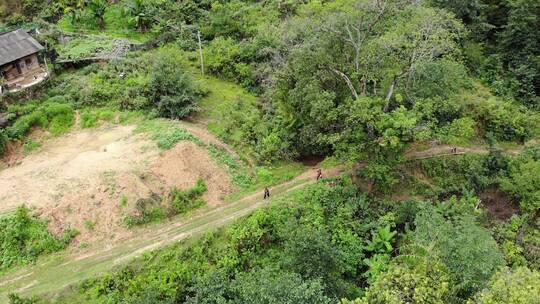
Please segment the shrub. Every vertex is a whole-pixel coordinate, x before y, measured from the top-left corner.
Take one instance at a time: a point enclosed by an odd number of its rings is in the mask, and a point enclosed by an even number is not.
[[[0,128],[0,155],[1,157],[6,150],[6,147],[8,143],[9,139],[7,133],[5,129]]]
[[[478,224],[465,208],[471,203],[465,200],[459,201],[453,199],[436,207],[428,207],[418,213],[415,220],[416,229],[413,234],[415,244],[434,250],[434,254],[447,268],[450,275],[457,284],[453,291],[458,298],[467,299],[475,293],[485,287],[492,275],[504,265],[503,256],[494,240],[487,229]]]
[[[100,122],[106,121],[110,121],[114,119],[116,115],[115,111],[108,108],[100,108],[96,109],[83,109],[80,113],[80,128],[91,128],[100,125]]]
[[[22,139],[29,131],[33,127],[37,127],[48,128],[53,135],[58,135],[67,132],[73,124],[73,108],[69,105],[56,102],[55,100],[62,101],[58,98],[52,98],[43,104],[31,103],[10,107],[9,112],[20,116],[11,127],[8,128],[8,137],[15,139]]]
[[[157,60],[152,69],[152,74],[150,82],[150,97],[157,106],[159,112],[163,117],[174,118],[182,118],[197,110],[197,103],[202,95],[200,90],[190,75],[183,70],[179,68],[179,62],[171,57],[167,57],[163,55]]]
[[[14,213],[0,218],[0,271],[16,265],[22,265],[33,262],[41,255],[50,253],[64,249],[68,245],[72,238],[76,236],[78,232],[74,230],[66,230],[61,238],[57,238],[50,233],[47,229],[47,221],[40,219],[31,213],[30,209],[23,205],[17,209]]]
[[[522,210],[530,212],[535,212],[540,209],[540,180],[538,177],[540,170],[540,160],[535,161],[531,159],[530,161],[513,165],[508,178],[504,178],[501,183],[501,188],[506,192],[510,194],[517,199],[520,203]]]
[[[216,146],[211,143],[208,147],[208,151],[213,158],[218,164],[226,166],[232,178],[233,183],[239,187],[246,188],[253,185],[253,179],[231,155],[224,149]]]
[[[180,141],[186,140],[194,142],[198,144],[203,144],[200,140],[184,129],[176,127],[172,127],[174,128],[168,130],[164,132],[156,133],[152,136],[152,140],[156,141],[158,148],[165,150],[171,149],[173,147]]]
[[[46,127],[48,124],[48,122],[46,114],[39,110],[23,116],[17,119],[15,123],[10,127],[8,129],[8,137],[15,139],[20,139],[24,137],[32,127],[38,126],[42,127]]]
[[[451,144],[456,145],[465,144],[469,141],[474,138],[475,134],[475,127],[476,123],[472,118],[468,117],[463,117],[465,118],[460,118],[453,121],[449,124],[440,129],[439,134],[441,141],[446,144]]]
[[[205,204],[204,200],[200,197],[207,191],[206,183],[199,177],[195,186],[189,189],[185,190],[180,190],[175,187],[172,188],[169,194],[169,198],[172,209],[169,213],[171,215],[181,214],[193,209],[197,208]]]
[[[124,224],[129,228],[136,226],[159,221],[167,217],[171,217],[178,214],[182,214],[199,207],[205,204],[204,200],[200,197],[207,191],[206,185],[202,179],[199,179],[194,187],[186,190],[180,190],[175,187],[172,188],[168,196],[169,208],[166,208],[161,197],[153,192],[149,197],[139,199],[136,203],[137,215],[129,215],[124,218]]]
[[[494,99],[490,99],[483,103],[478,110],[479,119],[482,123],[486,136],[505,141],[524,141],[536,134],[538,117],[524,107],[510,102],[502,102]]]
[[[136,203],[136,208],[137,214],[124,217],[124,224],[129,228],[137,225],[141,225],[152,222],[161,220],[161,219],[165,218],[165,213],[161,205],[162,198],[158,194],[152,193],[147,197],[138,199]]]
[[[374,283],[368,288],[362,302],[357,303],[390,304],[395,304],[404,303],[403,299],[408,299],[407,303],[436,303],[440,304],[447,303],[450,293],[451,280],[444,266],[438,261],[421,256],[402,263],[392,263],[388,271],[384,272],[378,276]]]
[[[502,304],[508,303],[517,304],[538,303],[540,292],[540,273],[536,271],[532,271],[524,267],[520,267],[512,270],[508,269],[504,270],[493,276],[488,288],[487,288],[477,295],[475,301],[470,301],[467,303],[488,304]]]
[[[41,147],[41,143],[31,140],[27,140],[24,144],[23,146],[24,152],[25,153],[27,154],[35,150],[40,148]]]

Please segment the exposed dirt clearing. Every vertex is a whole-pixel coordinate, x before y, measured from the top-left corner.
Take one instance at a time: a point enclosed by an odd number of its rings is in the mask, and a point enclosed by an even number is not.
[[[82,235],[77,240],[92,242],[104,238],[112,240],[131,236],[132,232],[122,226],[122,217],[132,209],[137,199],[148,196],[152,192],[162,195],[166,194],[174,186],[184,189],[194,185],[199,177],[203,178],[209,187],[204,197],[211,204],[220,204],[221,198],[233,191],[228,174],[214,162],[205,149],[191,142],[180,142],[171,150],[160,153],[153,142],[148,141],[143,134],[133,134],[134,126],[109,126],[96,129],[80,130],[45,142],[41,150],[21,160],[19,165],[0,171],[0,214],[9,211],[24,203],[36,208],[50,219],[50,228],[57,233],[68,227],[80,230]],[[120,206],[120,199],[124,195],[127,199],[127,206]]]
[[[514,205],[511,199],[506,194],[495,188],[491,188],[486,190],[479,194],[482,206],[488,210],[490,214],[503,221],[508,219],[519,212],[518,206]]]

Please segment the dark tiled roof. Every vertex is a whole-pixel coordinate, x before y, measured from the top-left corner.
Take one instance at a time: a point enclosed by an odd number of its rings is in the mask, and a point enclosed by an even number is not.
[[[24,57],[38,52],[45,48],[41,45],[25,31],[20,29],[0,34],[0,66],[7,64],[16,60]]]

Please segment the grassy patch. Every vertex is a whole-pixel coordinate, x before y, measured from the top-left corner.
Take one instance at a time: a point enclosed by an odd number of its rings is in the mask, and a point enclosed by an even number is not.
[[[198,180],[195,186],[189,189],[185,190],[180,190],[175,187],[172,188],[169,197],[170,204],[173,210],[174,215],[186,213],[190,210],[198,208],[205,204],[204,199],[203,201],[202,196],[207,190],[206,185],[202,179],[198,179]]]
[[[95,227],[96,223],[90,220],[85,220],[84,224],[85,228],[89,231],[93,231]]]
[[[122,194],[120,198],[119,205],[122,208],[126,206],[128,202],[128,199],[126,195],[124,194]]]
[[[70,130],[74,120],[73,109],[70,105],[51,101],[48,101],[44,103],[32,102],[22,105],[13,105],[8,108],[8,113],[18,116],[15,122],[7,130],[8,137],[12,139],[21,139],[25,137],[32,127],[41,127],[50,131],[54,136],[63,134]]]
[[[116,182],[117,173],[114,171],[107,171],[102,173],[102,179],[104,183],[107,187],[106,191],[108,192],[110,197],[114,196],[116,192],[117,188],[117,180]]]
[[[237,126],[238,123],[245,123],[255,116],[252,114],[257,111],[257,97],[249,93],[239,85],[220,79],[210,76],[202,77],[195,67],[192,66],[192,74],[203,87],[209,89],[209,93],[203,97],[199,104],[203,111],[199,112],[197,118],[206,121],[208,126],[208,130],[217,136],[225,142],[233,146],[242,159],[249,159],[252,154],[251,148],[246,141],[246,132]]]
[[[129,16],[126,16],[121,5],[116,4],[108,7],[104,15],[105,23],[105,30],[100,30],[96,21],[90,16],[81,16],[80,19],[73,22],[71,16],[67,15],[60,19],[57,25],[63,30],[67,32],[103,35],[111,37],[117,37],[126,38],[137,41],[143,42],[151,38],[152,32],[142,33],[134,30],[129,21]]]
[[[39,149],[42,146],[40,142],[35,141],[31,139],[27,139],[24,144],[23,147],[24,153],[27,155],[34,151]]]
[[[152,120],[146,120],[140,123],[134,132],[137,133],[146,133],[150,135],[150,139],[156,142],[157,147],[163,150],[167,150],[172,148],[179,142],[185,140],[194,142],[202,147],[204,144],[201,140],[182,128],[177,126],[173,121],[162,119],[154,119]]]
[[[242,188],[247,188],[253,185],[253,179],[245,169],[224,149],[216,146],[211,143],[208,147],[208,151],[215,161],[219,164],[226,167],[228,171],[232,178],[233,184]]]
[[[280,163],[269,166],[261,166],[256,168],[256,184],[254,184],[254,188],[260,188],[266,186],[279,184],[279,183],[290,180],[299,175],[306,169],[302,164],[298,163],[290,162],[283,162],[285,163]]]
[[[118,123],[124,125],[129,124],[136,123],[144,119],[145,114],[139,111],[121,111],[109,108],[85,108],[80,111],[80,119],[79,126],[82,128],[91,128],[98,127],[107,122],[113,122]]]
[[[66,43],[61,45],[57,50],[59,54],[59,59],[78,59],[92,57],[99,53],[106,53],[110,52],[113,48],[113,43],[112,39],[103,37],[91,36],[93,37],[76,38],[71,40]]]

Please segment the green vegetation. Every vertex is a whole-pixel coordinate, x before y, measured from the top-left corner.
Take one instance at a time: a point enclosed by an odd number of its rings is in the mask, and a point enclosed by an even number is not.
[[[119,204],[121,208],[125,207],[127,204],[128,203],[128,199],[126,195],[124,194],[122,194],[120,198]]]
[[[211,156],[216,160],[218,164],[223,165],[228,169],[229,173],[232,177],[233,184],[242,188],[246,188],[250,187],[253,183],[252,176],[249,175],[244,168],[224,149],[212,144],[208,146],[208,150]]]
[[[163,150],[167,150],[172,148],[179,142],[184,140],[191,141],[201,146],[205,145],[201,140],[193,135],[183,128],[180,127],[173,122],[168,120],[147,120],[140,122],[134,132],[137,133],[147,133],[151,139],[156,142],[157,147]]]
[[[0,108],[6,114],[7,126],[0,129],[0,154],[11,139],[24,141],[29,152],[38,145],[25,137],[36,126],[58,135],[70,130],[77,110],[81,128],[94,127],[108,121],[136,123],[162,151],[173,148],[179,141],[191,141],[208,150],[213,159],[227,170],[239,191],[231,196],[238,197],[298,176],[306,167],[294,161],[314,158],[327,160],[317,166],[328,167],[343,165],[351,170],[339,178],[327,178],[276,201],[228,227],[148,254],[129,265],[88,280],[54,300],[59,303],[379,303],[531,303],[537,301],[540,260],[540,98],[540,3],[533,0],[451,0],[405,1],[398,0],[262,1],[166,1],[160,0],[22,1],[8,1],[0,6],[0,28],[16,25],[31,27],[30,20],[41,24],[39,37],[64,58],[89,56],[98,51],[111,49],[113,38],[124,37],[146,42],[155,49],[131,52],[126,57],[76,68],[53,67],[57,75],[27,102],[13,102],[14,96]],[[206,185],[200,180],[191,190],[172,189],[165,198],[152,194],[135,202],[136,214],[128,214],[123,221],[129,227],[153,222],[201,207]],[[175,119],[187,119],[208,129],[227,144],[226,149],[193,136]],[[62,45],[62,31],[73,32],[77,38]],[[24,303],[25,299],[13,296],[12,303]],[[124,195],[120,200],[121,208],[129,203]],[[199,56],[200,37],[204,67]],[[101,34],[92,38],[81,34]]]
[[[195,209],[205,204],[204,200],[200,197],[207,191],[207,187],[202,179],[198,179],[198,180],[195,186],[189,189],[185,190],[180,190],[175,187],[172,188],[170,192],[168,197],[170,204],[172,207],[172,211],[169,211],[170,214],[181,214],[185,213],[190,210]]]
[[[437,203],[414,201],[400,204],[366,197],[360,193],[346,179],[335,183],[318,183],[280,199],[272,206],[258,211],[229,227],[206,235],[194,243],[181,243],[166,249],[149,253],[136,262],[103,277],[85,281],[77,292],[64,300],[94,303],[124,301],[135,304],[143,299],[153,302],[166,303],[187,299],[189,303],[203,301],[240,301],[246,297],[266,296],[273,299],[292,298],[318,303],[335,302],[343,297],[369,303],[401,303],[398,299],[409,296],[425,303],[446,303],[468,298],[473,291],[481,290],[489,285],[491,276],[504,264],[496,243],[474,214],[476,200],[464,199]],[[391,262],[381,266],[374,263],[385,254]],[[293,288],[279,288],[285,282],[296,282]],[[368,284],[369,288],[363,293],[362,284]],[[452,242],[457,238],[464,243]]]
[[[489,287],[479,294],[475,300],[475,303],[483,304],[492,303],[524,303],[533,303],[538,300],[540,281],[540,273],[536,271],[532,271],[526,268],[521,267],[513,270],[504,270],[495,276],[494,276],[489,285]]]
[[[58,98],[51,98],[43,103],[29,103],[21,105],[14,105],[9,107],[7,111],[14,117],[17,117],[12,126],[6,129],[8,137],[15,139],[22,139],[29,132],[32,127],[41,127],[48,130],[54,135],[59,135],[68,131],[73,123],[73,108],[68,104],[62,103],[62,100]]]
[[[61,59],[78,59],[91,57],[99,52],[108,52],[112,50],[113,46],[112,40],[98,37],[87,37],[83,38],[77,38],[70,40],[66,43],[61,45],[58,49],[59,55]]]
[[[26,140],[23,146],[24,153],[27,154],[28,154],[40,148],[42,143],[29,139],[27,140]]]
[[[205,203],[201,196],[207,191],[206,185],[202,179],[199,179],[194,187],[184,190],[180,190],[175,187],[171,189],[167,197],[163,198],[153,192],[149,197],[137,200],[136,205],[136,214],[124,217],[124,222],[126,226],[130,228],[136,226],[159,221],[179,214],[183,214],[203,206]]]
[[[35,216],[27,207],[23,205],[16,210],[13,214],[5,215],[0,217],[0,271],[4,271],[10,267],[24,265],[35,262],[39,256],[58,251],[64,249],[78,233],[76,230],[66,229],[61,237],[56,237],[48,231],[46,221]]]

